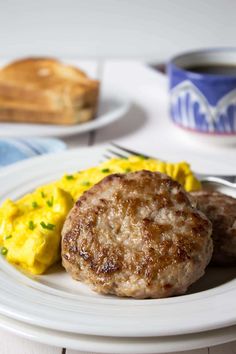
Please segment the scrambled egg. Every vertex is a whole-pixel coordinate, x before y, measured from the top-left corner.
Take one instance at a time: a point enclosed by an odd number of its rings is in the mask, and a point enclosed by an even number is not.
[[[4,202],[0,210],[0,242],[3,246],[1,250],[6,256],[8,261],[18,265],[27,271],[33,274],[42,274],[51,265],[60,259],[60,248],[61,230],[66,216],[74,204],[70,194],[55,186],[51,185],[44,188],[40,188],[31,194],[28,194],[21,199],[15,202],[8,200]]]
[[[88,189],[108,175],[112,173],[126,173],[143,169],[165,173],[182,184],[186,191],[190,191],[197,190],[201,188],[200,182],[194,176],[188,164],[184,162],[176,163],[169,163],[163,162],[153,159],[146,159],[140,156],[131,156],[126,159],[116,158],[109,160],[98,166],[70,175],[64,175],[60,180],[41,187],[17,201],[6,200],[2,205],[0,209],[0,235],[1,253],[6,256],[8,261],[19,266],[32,274],[42,274],[53,264],[57,262],[60,258],[60,252],[61,230],[66,217],[72,207],[74,202]]]

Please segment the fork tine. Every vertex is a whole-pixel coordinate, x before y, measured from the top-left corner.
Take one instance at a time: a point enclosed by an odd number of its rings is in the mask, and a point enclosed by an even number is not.
[[[105,160],[109,160],[111,157],[105,154],[104,153],[101,157],[101,160],[100,158],[99,163],[101,163],[101,164],[107,161]]]
[[[115,143],[111,142],[110,144],[116,148],[124,152],[128,153],[132,155],[136,155],[141,156],[145,158],[150,158],[150,156],[144,154],[136,151],[125,148]]]
[[[110,149],[108,149],[106,150],[114,156],[116,156],[122,158],[127,158],[127,156],[125,156],[125,155],[118,152],[114,151]]]
[[[107,160],[111,159],[112,158],[117,157],[125,159],[128,157],[123,153],[123,154],[121,153],[108,148],[107,148],[104,154],[103,153],[103,157]]]
[[[103,157],[106,159],[110,159],[111,157],[111,156],[104,154],[103,153]]]

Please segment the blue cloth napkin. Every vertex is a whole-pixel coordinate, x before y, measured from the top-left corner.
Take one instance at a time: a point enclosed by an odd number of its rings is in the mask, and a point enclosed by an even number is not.
[[[66,149],[66,144],[62,141],[58,139],[36,138],[24,138],[20,139],[16,138],[2,138],[0,141],[0,167],[6,166],[21,160],[48,153],[61,151]]]

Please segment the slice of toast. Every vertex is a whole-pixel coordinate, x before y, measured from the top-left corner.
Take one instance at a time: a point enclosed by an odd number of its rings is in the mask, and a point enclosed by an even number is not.
[[[11,122],[39,123],[60,124],[74,124],[84,122],[93,119],[96,113],[99,91],[99,81],[88,79],[87,75],[77,68],[72,66],[66,65],[54,59],[44,58],[28,58],[11,63],[0,70],[0,121]]]

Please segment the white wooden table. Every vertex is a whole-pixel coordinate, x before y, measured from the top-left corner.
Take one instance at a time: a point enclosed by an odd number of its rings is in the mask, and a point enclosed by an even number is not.
[[[184,150],[191,149],[193,154],[202,154],[203,152],[208,155],[217,154],[219,160],[223,157],[226,152],[232,160],[232,164],[235,160],[235,150],[228,148],[219,148],[199,146],[196,144],[184,139],[182,135],[170,125],[168,118],[167,99],[168,101],[167,88],[167,82],[165,77],[147,68],[142,64],[137,62],[113,62],[98,63],[90,62],[79,62],[80,67],[84,68],[91,76],[99,78],[102,82],[102,89],[121,90],[127,94],[133,101],[133,106],[127,116],[122,119],[118,122],[99,131],[95,132],[91,132],[83,135],[66,138],[63,140],[68,144],[68,148],[96,145],[114,140],[124,145],[148,152],[152,152],[156,149],[156,154],[162,157],[171,156],[175,159],[177,153],[179,160],[184,159]],[[79,352],[64,348],[58,348],[44,345],[24,339],[18,337],[3,330],[0,330],[0,354],[79,354]],[[236,353],[236,342],[232,343],[183,353],[187,354],[231,354]],[[201,165],[197,166],[198,170]]]

